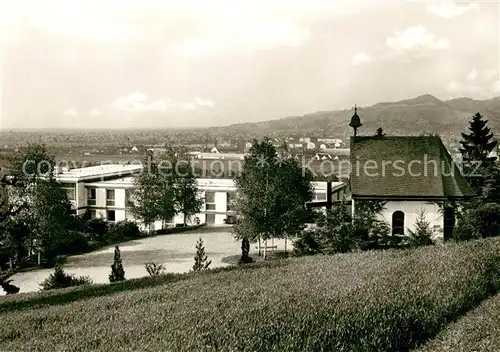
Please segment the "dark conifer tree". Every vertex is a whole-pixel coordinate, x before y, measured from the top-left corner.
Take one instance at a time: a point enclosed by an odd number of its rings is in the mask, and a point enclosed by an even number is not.
[[[463,161],[463,169],[465,177],[472,187],[477,193],[481,193],[485,178],[484,173],[491,168],[497,158],[489,155],[497,147],[497,141],[493,139],[493,134],[487,124],[488,120],[483,119],[483,117],[480,113],[476,113],[471,119],[469,129],[471,133],[462,133],[463,140],[460,142],[462,146],[460,149]]]

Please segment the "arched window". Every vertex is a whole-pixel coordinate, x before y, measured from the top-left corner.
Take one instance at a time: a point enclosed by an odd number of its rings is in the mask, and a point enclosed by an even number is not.
[[[404,235],[404,213],[401,211],[395,211],[392,216],[392,234],[395,235]]]

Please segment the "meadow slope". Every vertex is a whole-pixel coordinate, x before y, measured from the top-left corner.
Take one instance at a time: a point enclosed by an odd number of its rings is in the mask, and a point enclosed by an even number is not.
[[[42,293],[53,297],[40,306],[18,305],[24,298],[5,298],[0,304],[3,308],[0,330],[0,351],[90,350],[97,351],[307,351],[406,351],[433,337],[451,321],[477,305],[500,288],[499,240],[494,239],[462,244],[455,244],[404,251],[367,252],[332,256],[309,257],[279,261],[274,264],[247,269],[219,270],[215,272],[197,273],[179,281],[85,299],[85,292],[93,287],[80,289],[80,297],[72,302],[57,301],[57,293]]]
[[[462,352],[470,351],[481,352],[500,351],[500,293],[483,302],[479,307],[478,307],[448,326],[434,339],[419,349],[414,352]]]

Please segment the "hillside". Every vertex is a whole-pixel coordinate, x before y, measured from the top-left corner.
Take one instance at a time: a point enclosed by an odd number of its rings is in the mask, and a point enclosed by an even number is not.
[[[0,309],[3,323],[0,327],[0,351],[89,351],[347,351],[408,351],[435,336],[446,326],[498,290],[498,239],[488,239],[475,242],[426,247],[404,251],[373,251],[330,256],[306,257],[261,263],[243,267],[233,267],[199,273],[131,280],[109,285],[96,285],[0,298]]]
[[[490,125],[495,133],[500,131],[500,97],[487,100],[474,100],[470,98],[461,98],[443,101],[431,95],[427,94],[415,98],[396,102],[381,102],[369,107],[359,107],[358,112],[363,124],[360,133],[374,134],[378,127],[382,127],[388,134],[417,134],[426,133],[457,134],[464,130],[472,114],[479,112],[490,120]],[[352,109],[331,111],[324,111],[298,116],[287,117],[282,119],[255,123],[236,124],[224,127],[211,129],[213,133],[226,134],[245,134],[256,135],[288,133],[327,135],[351,135],[351,130],[348,126],[353,113]]]

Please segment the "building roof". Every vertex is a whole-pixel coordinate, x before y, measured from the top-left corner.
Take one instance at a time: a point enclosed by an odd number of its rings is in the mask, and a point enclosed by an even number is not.
[[[474,196],[473,192],[438,136],[413,136],[409,137],[395,136],[387,137],[359,137],[351,138],[351,190],[353,198],[360,197],[393,198],[458,198]]]
[[[193,153],[191,155],[199,159],[212,160],[216,160],[214,159],[221,160],[244,160],[244,158],[246,154],[238,153]]]
[[[88,181],[108,178],[113,177],[117,178],[127,176],[142,170],[143,166],[141,165],[112,164],[111,164],[104,165],[94,166],[73,169],[61,172],[59,172],[56,176],[57,181],[62,182],[67,182]]]
[[[236,185],[233,179],[215,179],[197,178],[197,185],[201,190],[216,191],[236,191],[237,189]],[[116,179],[96,182],[86,183],[85,187],[108,188],[131,188],[133,185],[133,177],[124,177]],[[318,193],[326,192],[328,183],[320,181],[318,182],[312,182],[313,189]],[[332,192],[347,186],[342,182],[332,182]]]

